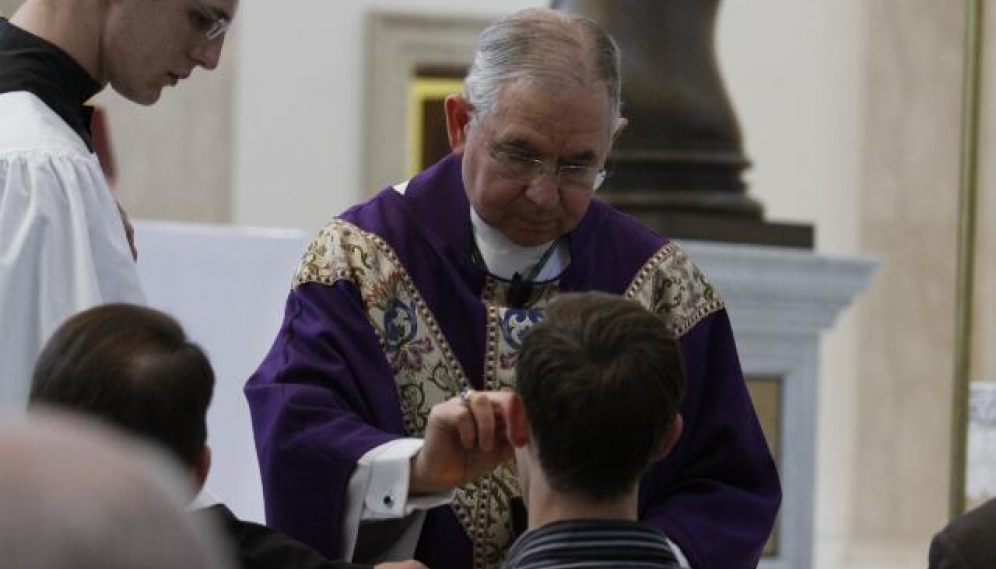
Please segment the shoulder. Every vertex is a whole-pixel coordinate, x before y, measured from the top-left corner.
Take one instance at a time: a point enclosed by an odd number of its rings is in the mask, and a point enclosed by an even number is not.
[[[228,508],[222,505],[216,505],[200,510],[204,515],[209,517],[215,525],[220,525],[234,548],[241,566],[246,569],[260,569],[274,567],[295,567],[301,569],[341,569],[359,567],[351,564],[338,563],[327,560],[316,551],[272,528],[257,523],[239,520]]]
[[[725,306],[720,294],[679,245],[673,242],[665,242],[647,259],[630,284],[625,295],[636,300],[653,312],[663,317],[674,337],[680,337],[711,314],[724,310]]]
[[[88,228],[91,233],[107,229],[111,234],[121,231],[119,213],[96,156],[90,152],[76,133],[56,114],[32,93],[19,91],[0,94],[0,197],[0,215],[8,220],[18,216],[23,223],[32,216],[38,219],[59,220],[58,225],[72,217],[76,221],[64,227]]]
[[[679,338],[711,315],[724,310],[724,303],[716,289],[678,244],[667,239],[630,216],[616,210],[606,203],[595,200],[572,238],[572,247],[577,246],[578,250],[597,252],[590,264],[600,268],[581,272],[587,279],[596,281],[596,289],[620,292],[627,297],[635,300],[664,319],[674,337]]]
[[[953,520],[940,532],[933,539],[930,546],[930,565],[931,569],[978,568],[991,566],[996,558],[996,546],[991,539],[993,529],[996,525],[996,500],[991,500]]]
[[[967,512],[951,521],[946,528],[942,531],[953,537],[973,537],[976,532],[981,528],[990,529],[996,527],[996,499],[993,499]],[[996,544],[994,544],[994,551],[996,551]]]
[[[582,239],[590,239],[602,244],[607,244],[615,248],[622,248],[646,255],[667,241],[661,234],[648,227],[633,217],[616,209],[604,202],[596,199],[592,201],[584,219],[579,227]]]
[[[656,529],[641,523],[627,520],[586,519],[558,521],[530,530],[523,534],[510,550],[504,567],[522,569],[571,565],[590,566],[596,560],[602,561],[605,566],[631,566],[638,561],[641,566],[652,566],[664,569],[676,569],[680,566],[665,536]]]
[[[35,95],[24,91],[16,91],[0,94],[0,155],[8,155],[18,153],[44,153],[59,155],[86,157],[90,155],[84,143],[74,131],[53,111]]]
[[[295,277],[294,285],[311,282],[329,285],[342,280],[378,282],[395,278],[403,271],[413,276],[426,270],[428,257],[441,258],[462,247],[469,249],[469,224],[462,231],[453,230],[452,225],[468,224],[467,214],[425,218],[412,208],[412,201],[409,196],[389,187],[367,201],[352,207],[322,228],[308,246]]]
[[[337,218],[370,232],[381,234],[389,232],[392,228],[406,217],[407,207],[405,195],[394,187],[390,186],[382,190],[367,200],[350,207],[337,216]]]
[[[334,219],[319,231],[308,245],[295,273],[293,285],[312,283],[331,285],[338,281],[367,279],[380,272],[385,264],[396,266],[400,264],[394,252],[381,236],[343,219]]]

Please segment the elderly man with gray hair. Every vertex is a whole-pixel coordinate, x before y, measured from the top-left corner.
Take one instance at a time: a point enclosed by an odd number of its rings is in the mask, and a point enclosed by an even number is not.
[[[463,442],[487,453],[504,432],[502,409],[491,392],[513,390],[516,359],[524,334],[543,317],[545,307],[560,293],[596,290],[631,298],[663,319],[671,336],[679,342],[687,370],[687,395],[681,407],[685,428],[669,457],[649,468],[639,488],[639,519],[669,535],[685,565],[698,569],[743,569],[756,566],[781,500],[777,473],[746,389],[723,300],[679,246],[593,198],[605,175],[610,148],[623,128],[618,49],[612,39],[590,19],[546,9],[531,9],[508,16],[483,31],[462,93],[446,98],[447,133],[453,153],[423,172],[346,211],[321,230],[304,255],[287,300],[284,321],[270,352],[247,384],[269,523],[332,556],[364,556],[369,542],[395,539],[397,559],[413,555],[434,569],[497,568],[523,525],[521,491],[514,467],[509,463],[464,483],[451,495],[438,493],[468,476],[441,468],[419,439],[432,424],[429,409],[460,400],[475,411],[479,436]]]

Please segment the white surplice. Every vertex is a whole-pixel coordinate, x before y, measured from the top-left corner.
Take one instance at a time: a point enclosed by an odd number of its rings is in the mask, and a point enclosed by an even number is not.
[[[107,302],[145,303],[144,296],[115,200],[108,187],[95,154],[90,152],[80,137],[35,95],[19,91],[0,94],[0,408],[16,409],[24,406],[35,361],[46,339],[67,317],[87,308]]]

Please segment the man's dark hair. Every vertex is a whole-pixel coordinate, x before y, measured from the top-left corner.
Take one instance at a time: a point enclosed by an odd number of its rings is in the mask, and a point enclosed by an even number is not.
[[[30,405],[46,404],[95,416],[131,433],[148,438],[164,446],[187,466],[195,465],[206,441],[206,415],[214,388],[214,374],[208,359],[200,348],[188,340],[182,328],[175,319],[154,309],[128,304],[108,304],[87,310],[68,319],[47,342],[35,367],[30,396]]]
[[[527,334],[517,361],[517,392],[521,396],[537,447],[540,465],[555,490],[600,501],[612,501],[628,490],[643,473],[677,413],[685,388],[679,345],[667,331],[664,321],[633,301],[602,293],[564,294],[549,305],[545,319]]]

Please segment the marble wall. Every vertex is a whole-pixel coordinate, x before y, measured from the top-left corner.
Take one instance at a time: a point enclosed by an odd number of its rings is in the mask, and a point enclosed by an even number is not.
[[[6,17],[10,17],[10,16],[16,9],[20,5],[22,0],[0,0],[0,14]]]
[[[972,376],[974,380],[996,382],[996,349],[991,348],[996,345],[996,41],[992,38],[996,30],[996,10],[991,9],[987,11],[985,53],[984,57],[982,111],[980,130],[979,197],[977,212],[978,232],[976,250],[976,286],[974,302],[975,331],[974,335]]]
[[[953,364],[954,298],[959,152],[963,3],[926,0],[884,0],[866,3],[866,71],[862,88],[864,107],[860,217],[860,249],[881,255],[884,261],[860,313],[859,374],[854,414],[860,441],[854,466],[855,479],[860,481],[851,497],[854,550],[870,549],[887,556],[890,550],[924,564],[929,537],[945,522],[947,511],[949,437]]]
[[[996,28],[996,12],[989,10],[986,15],[982,80],[983,88],[980,112],[979,135],[978,191],[976,212],[975,273],[971,315],[973,319],[971,364],[969,373],[973,390],[967,456],[966,491],[969,508],[996,496],[996,430],[993,419],[992,406],[985,406],[985,394],[996,394],[996,350],[991,349],[996,339],[996,244],[996,144],[996,46],[991,36]]]

